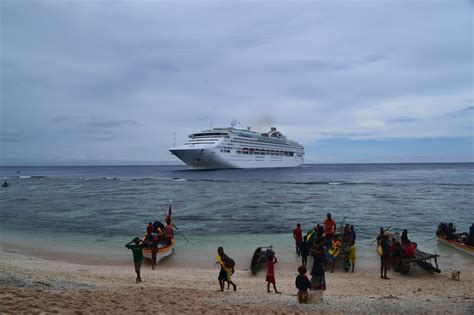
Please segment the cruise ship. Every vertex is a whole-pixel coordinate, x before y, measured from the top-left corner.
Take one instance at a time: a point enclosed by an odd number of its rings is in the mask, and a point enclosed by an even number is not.
[[[184,145],[172,147],[169,151],[181,160],[191,169],[215,169],[238,168],[272,168],[295,167],[300,166],[304,161],[304,147],[297,142],[288,140],[283,134],[273,126],[269,132],[261,133],[251,131],[249,126],[246,130],[236,128],[234,123],[231,127],[223,128],[214,128],[189,135],[189,139]]]

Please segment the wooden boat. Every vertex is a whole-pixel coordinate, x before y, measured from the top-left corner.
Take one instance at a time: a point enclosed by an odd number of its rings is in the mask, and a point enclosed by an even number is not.
[[[398,271],[403,274],[408,274],[412,263],[415,263],[423,269],[429,272],[441,273],[441,270],[439,269],[437,259],[440,256],[437,254],[432,254],[424,252],[418,249],[416,243],[410,242],[415,245],[415,251],[413,255],[409,257],[399,257],[398,260],[394,260],[392,261],[395,271]],[[389,232],[389,239],[395,239],[399,242],[401,242],[400,238],[400,234],[397,232],[393,233]]]
[[[176,242],[174,238],[173,237],[170,244],[166,245],[167,244],[159,244],[158,247],[158,251],[156,257],[156,263],[157,263],[166,257],[170,256],[173,252],[174,247]],[[150,260],[152,260],[152,249],[147,247],[143,249],[144,257]]]
[[[441,243],[445,244],[462,251],[467,254],[474,256],[474,246],[470,246],[463,243],[459,241],[455,240],[448,240],[445,236],[441,235],[438,235],[438,241]]]
[[[409,272],[411,263],[415,263],[428,272],[432,272],[441,273],[441,271],[438,266],[437,259],[440,256],[436,254],[430,254],[422,251],[417,248],[413,257],[405,257],[401,259],[400,268],[400,272],[406,274]],[[434,259],[434,265],[432,264]]]
[[[259,247],[255,250],[253,255],[252,257],[251,264],[250,268],[253,275],[254,274],[255,275],[259,270],[266,260],[266,256],[270,253],[274,253],[272,246],[267,247]],[[262,250],[265,249],[266,248],[266,250]]]

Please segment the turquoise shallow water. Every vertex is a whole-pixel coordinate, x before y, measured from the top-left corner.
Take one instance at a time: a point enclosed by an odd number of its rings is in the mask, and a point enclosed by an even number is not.
[[[396,231],[407,227],[411,238],[427,250],[454,255],[459,254],[437,244],[433,237],[439,221],[454,221],[459,231],[466,231],[474,219],[474,164],[388,164],[383,165],[308,165],[293,169],[206,171],[188,171],[181,167],[165,166],[67,167],[0,167],[0,177],[12,184],[8,188],[0,190],[0,243],[4,249],[26,251],[73,261],[111,263],[128,262],[129,254],[122,246],[132,237],[142,235],[147,221],[163,220],[164,212],[172,198],[175,222],[190,240],[191,244],[179,239],[175,255],[164,264],[174,264],[207,266],[212,264],[217,246],[223,246],[244,266],[257,245],[274,245],[283,265],[292,265],[294,260],[291,232],[298,221],[306,230],[324,219],[326,212],[331,211],[337,222],[345,221],[354,225],[358,233],[360,257],[369,263],[377,263],[372,248],[367,245],[376,234],[380,226],[392,226]]]

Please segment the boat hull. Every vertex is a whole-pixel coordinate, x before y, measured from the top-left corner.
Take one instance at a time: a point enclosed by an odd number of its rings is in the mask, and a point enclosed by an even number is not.
[[[218,150],[214,148],[196,148],[192,149],[186,148],[175,148],[170,150],[170,152],[180,159],[191,169],[216,169],[257,168],[280,168],[297,167],[303,164],[304,160],[303,157],[291,156],[252,155],[237,154],[233,152],[227,153],[222,153]]]
[[[156,257],[156,263],[169,256],[173,253],[174,248],[175,244],[175,239],[172,239],[172,240],[171,244],[166,246],[160,247],[158,247],[158,251]],[[144,248],[143,253],[144,251],[144,257],[150,260],[152,260],[152,250],[149,248]]]
[[[464,252],[464,253],[474,256],[474,247],[472,246],[466,245],[462,243],[457,242],[453,240],[448,240],[444,237],[440,236],[439,238],[438,236],[438,241],[442,243],[450,246]]]

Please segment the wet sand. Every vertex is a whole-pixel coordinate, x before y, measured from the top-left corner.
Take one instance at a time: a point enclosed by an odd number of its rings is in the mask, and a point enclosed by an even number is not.
[[[142,283],[136,284],[132,261],[129,265],[109,265],[75,264],[61,261],[30,257],[20,254],[0,252],[0,313],[123,313],[139,312],[150,313],[162,312],[195,314],[199,313],[218,314],[240,313],[265,314],[324,313],[328,314],[347,313],[441,313],[472,314],[474,310],[474,268],[468,265],[461,272],[461,281],[452,281],[449,266],[440,274],[429,274],[415,266],[408,277],[389,271],[390,280],[381,280],[377,268],[364,268],[361,261],[354,274],[341,271],[326,274],[327,289],[324,294],[324,303],[303,305],[297,303],[294,281],[297,274],[295,270],[276,267],[277,288],[284,294],[266,293],[265,270],[253,277],[247,270],[238,269],[233,277],[238,287],[236,292],[229,290],[219,293],[217,279],[218,267],[200,268],[169,267],[166,263],[153,270],[147,262],[142,268]]]

